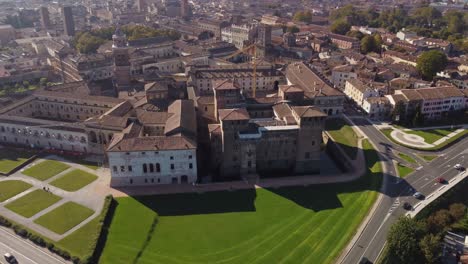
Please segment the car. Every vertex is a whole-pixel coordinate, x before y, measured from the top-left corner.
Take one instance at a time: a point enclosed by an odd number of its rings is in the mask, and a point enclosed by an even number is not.
[[[446,180],[445,179],[441,177],[437,177],[435,180],[436,182],[442,184],[446,183]]]
[[[9,263],[11,264],[15,264],[18,263],[15,257],[10,253],[5,253],[4,256],[5,260]]]
[[[424,199],[424,195],[423,194],[419,192],[415,192],[413,195],[413,197],[415,197],[417,199],[422,199],[420,200]]]
[[[372,262],[367,259],[369,258],[364,257],[363,256],[359,262],[359,264],[372,264]]]
[[[461,164],[457,164],[453,167],[457,170],[464,170],[464,168]]]
[[[403,208],[406,210],[411,210],[412,208],[411,204],[407,202],[406,201],[403,205]]]

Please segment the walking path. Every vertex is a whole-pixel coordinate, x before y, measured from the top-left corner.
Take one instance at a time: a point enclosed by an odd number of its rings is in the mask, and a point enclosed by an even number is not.
[[[108,187],[108,177],[106,177],[107,172],[102,168],[94,170],[82,165],[71,162],[55,155],[51,155],[43,159],[38,160],[19,171],[7,177],[0,178],[0,181],[7,180],[20,180],[28,183],[33,186],[28,190],[8,199],[0,204],[0,215],[5,217],[53,240],[58,241],[62,239],[88,223],[100,215],[104,204],[104,198],[110,192],[102,191]],[[93,214],[75,227],[60,235],[33,222],[35,220],[67,202],[74,202],[80,204],[93,210]],[[27,218],[23,217],[4,207],[8,203],[21,197],[37,189],[43,189],[43,187],[47,187],[51,193],[61,197],[61,200],[31,217]],[[75,169],[79,169],[93,174],[98,175],[98,179],[86,186],[75,192],[69,192],[48,184],[52,181]],[[22,171],[39,163],[48,159],[52,159],[60,161],[70,166],[68,169],[44,181],[22,174]]]
[[[406,146],[424,149],[428,149],[439,145],[462,132],[466,129],[468,129],[468,125],[463,125],[462,127],[432,143],[427,143],[424,138],[418,135],[406,133],[404,132],[406,131],[424,130],[439,129],[450,128],[454,126],[440,126],[428,127],[409,129],[401,129],[386,123],[375,125],[378,129],[393,129],[390,135],[394,140],[401,144]]]

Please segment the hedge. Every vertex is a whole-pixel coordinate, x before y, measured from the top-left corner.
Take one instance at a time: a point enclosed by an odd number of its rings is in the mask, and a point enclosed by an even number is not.
[[[99,258],[99,252],[96,251],[96,247],[98,243],[102,238],[104,226],[105,223],[110,222],[110,218],[113,216],[109,212],[110,207],[114,204],[114,201],[112,195],[108,195],[105,199],[103,209],[99,217],[99,227],[98,225],[99,232],[96,233],[95,238],[93,244],[94,251],[91,256],[87,256],[82,259],[76,256],[72,256],[68,251],[60,247],[55,245],[54,242],[35,233],[27,229],[20,225],[15,224],[10,220],[0,215],[0,226],[8,227],[13,229],[16,234],[24,238],[28,239],[37,245],[48,249],[52,252],[60,256],[66,260],[70,260],[76,264],[88,264],[95,263],[94,260]]]

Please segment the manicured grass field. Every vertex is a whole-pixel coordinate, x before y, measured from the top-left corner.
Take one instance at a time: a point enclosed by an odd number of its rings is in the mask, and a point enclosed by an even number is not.
[[[93,218],[92,220],[77,230],[73,232],[61,240],[55,243],[60,247],[67,249],[73,256],[77,256],[82,259],[88,257],[93,254],[100,234],[102,230],[105,218],[108,212],[111,201],[106,199],[103,210],[98,217]]]
[[[62,234],[66,232],[83,221],[94,213],[94,211],[88,208],[76,203],[72,202],[67,202],[35,220],[34,222],[45,227],[50,230],[58,234]]]
[[[351,159],[355,159],[357,154],[357,147],[358,137],[352,128],[342,119],[337,118],[333,118],[326,121],[325,128],[331,135],[335,141],[335,142],[339,144]]]
[[[410,163],[416,163],[416,161],[411,157],[410,156],[403,153],[398,153],[398,156],[402,158],[404,160]]]
[[[45,191],[38,189],[24,196],[5,205],[5,207],[18,214],[28,218],[43,210],[61,200],[61,197],[55,195]]]
[[[452,129],[440,129],[420,130],[415,130],[403,131],[408,134],[412,134],[420,136],[424,138],[425,142],[431,144],[440,139],[448,135],[454,131],[458,129],[456,128]]]
[[[397,166],[398,172],[401,178],[407,177],[406,176],[414,171],[414,169],[409,167],[403,166],[405,165],[398,164]]]
[[[276,189],[256,189],[219,192],[117,198],[118,204],[111,225],[100,263],[278,263],[282,262],[297,263],[333,263],[351,238],[376,199],[381,182],[381,167],[376,154],[371,148],[369,143],[365,140],[364,147],[370,169],[366,175],[358,180],[350,183],[280,188]]]
[[[28,176],[33,177],[41,181],[46,180],[56,175],[69,168],[70,166],[67,165],[61,162],[53,160],[46,160],[34,166],[23,171],[22,173]]]
[[[97,179],[97,176],[81,170],[77,169],[76,169],[51,182],[50,184],[54,186],[70,192],[76,191],[91,183],[92,182]]]
[[[18,180],[7,180],[5,181],[0,181],[0,202],[2,202],[26,190],[30,188],[32,185],[28,183]]]
[[[424,155],[419,155],[420,157],[429,162],[430,162],[439,156]]]
[[[23,152],[10,149],[6,149],[2,148],[0,150],[0,173],[4,173],[4,174],[8,173],[17,167],[21,165],[34,155],[32,154],[27,152]]]

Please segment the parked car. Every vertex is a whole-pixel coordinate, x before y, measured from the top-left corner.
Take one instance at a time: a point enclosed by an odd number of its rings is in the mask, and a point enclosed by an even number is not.
[[[5,260],[9,263],[11,264],[15,264],[18,263],[15,257],[10,253],[5,253],[4,256]]]
[[[453,167],[457,170],[461,170],[460,171],[464,170],[464,168],[461,164],[457,164]]]
[[[444,178],[440,177],[437,177],[435,180],[437,183],[444,184],[447,182]]]
[[[413,197],[417,198],[415,199],[420,199],[420,200],[424,199],[424,195],[421,193],[419,192],[417,192],[413,194]]]
[[[403,204],[403,208],[406,210],[411,210],[412,209],[412,205],[410,203],[406,202]]]

